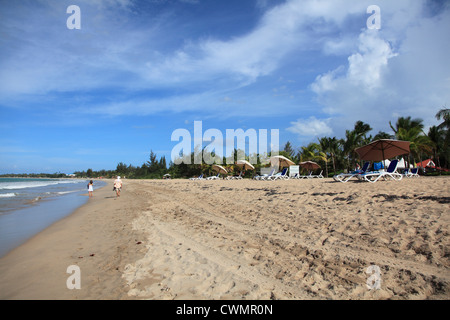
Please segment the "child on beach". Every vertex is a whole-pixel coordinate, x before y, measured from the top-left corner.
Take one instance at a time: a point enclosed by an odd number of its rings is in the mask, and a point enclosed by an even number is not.
[[[90,180],[89,185],[88,183],[88,187],[89,197],[92,197],[93,195],[93,180]]]

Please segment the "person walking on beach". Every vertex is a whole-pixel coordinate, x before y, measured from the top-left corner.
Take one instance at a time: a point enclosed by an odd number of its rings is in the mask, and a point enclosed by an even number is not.
[[[116,196],[119,197],[120,197],[120,194],[122,186],[122,182],[119,175],[118,177],[117,175],[117,179],[114,182],[114,189],[116,192]]]
[[[90,199],[92,196],[93,198],[93,180],[90,180],[89,184],[88,185],[88,189]]]

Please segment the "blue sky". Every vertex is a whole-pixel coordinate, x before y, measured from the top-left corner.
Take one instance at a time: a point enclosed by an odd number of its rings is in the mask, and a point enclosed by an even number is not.
[[[172,132],[180,127],[193,132],[193,121],[202,121],[204,131],[210,128],[219,129],[225,135],[225,129],[279,129],[281,147],[288,140],[297,148],[324,136],[342,137],[359,119],[373,126],[372,134],[382,131],[390,132],[389,121],[395,122],[399,116],[422,117],[427,128],[438,123],[434,116],[437,111],[450,103],[450,37],[450,6],[448,1],[402,0],[397,1],[383,0],[154,0],[147,1],[127,0],[56,0],[14,1],[0,0],[0,173],[63,172],[92,169],[115,169],[118,162],[139,165],[148,160],[150,149],[169,160],[172,148],[178,143],[170,141]],[[367,29],[368,6],[374,4],[381,9],[381,29]],[[66,23],[71,14],[65,11],[70,4],[80,7],[81,29],[68,29]]]

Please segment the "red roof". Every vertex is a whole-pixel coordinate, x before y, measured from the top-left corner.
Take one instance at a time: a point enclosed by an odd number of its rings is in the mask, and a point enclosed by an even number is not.
[[[423,161],[419,163],[417,163],[418,168],[419,167],[423,167],[421,168],[430,167],[435,168],[436,166],[434,162],[430,159],[428,159]]]
[[[450,170],[443,168],[437,167],[435,163],[430,159],[428,159],[416,164],[418,168],[419,167],[426,168],[426,167],[431,168],[433,168],[440,171],[444,171],[448,172]]]

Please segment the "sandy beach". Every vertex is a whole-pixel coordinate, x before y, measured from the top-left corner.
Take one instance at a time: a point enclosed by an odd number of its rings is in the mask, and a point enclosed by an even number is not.
[[[450,267],[449,255],[450,177],[421,177],[416,179],[405,178],[400,181],[356,182],[341,183],[328,179],[273,181],[242,180],[238,181],[141,180],[125,180],[122,195],[117,200],[110,180],[107,186],[94,192],[94,197],[68,217],[59,221],[0,259],[0,299],[7,299],[231,299],[241,300],[290,299],[449,299]],[[81,289],[68,290],[66,268],[75,264],[81,269]],[[381,273],[371,274],[366,272],[371,265]],[[379,279],[380,288],[376,289],[374,279]]]

